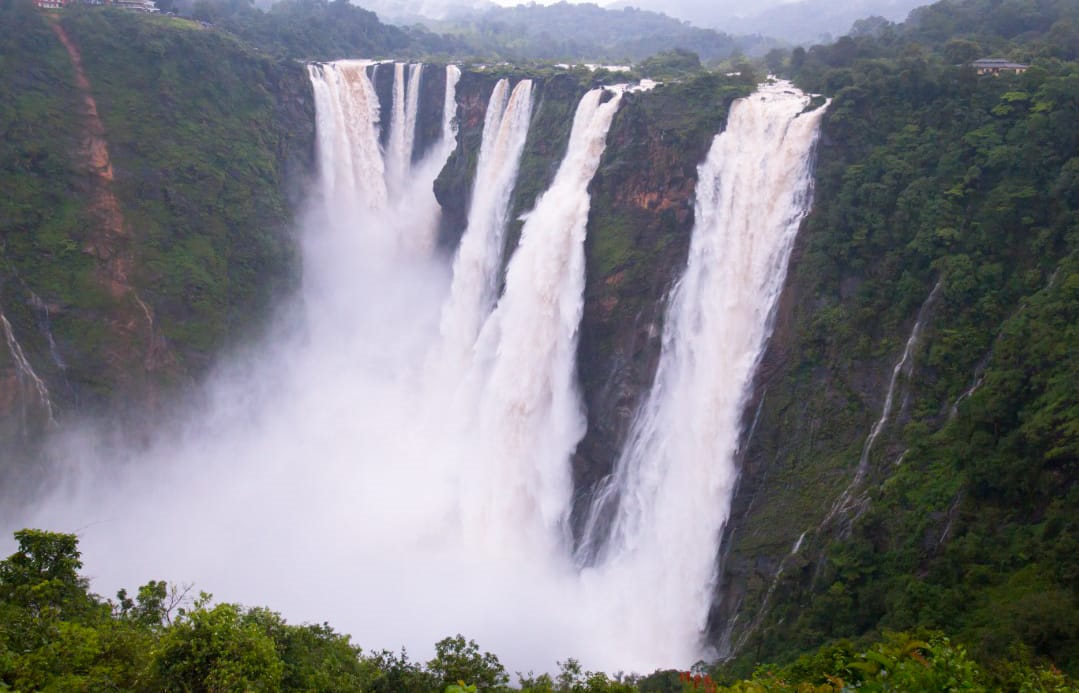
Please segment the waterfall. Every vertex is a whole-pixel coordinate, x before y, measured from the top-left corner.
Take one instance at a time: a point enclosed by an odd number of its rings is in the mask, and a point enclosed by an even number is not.
[[[440,359],[444,367],[457,370],[465,364],[483,323],[495,303],[503,254],[503,241],[510,204],[532,111],[532,80],[521,80],[509,95],[509,80],[501,79],[496,84],[488,103],[467,225],[453,263],[453,282],[441,318],[442,353]]]
[[[414,64],[394,63],[393,99],[387,156],[387,171],[390,189],[400,196],[408,184],[414,146],[420,87],[423,68],[423,64]]]
[[[53,406],[48,389],[44,381],[37,375],[15,335],[12,326],[4,313],[0,309],[0,326],[14,367],[20,398],[33,397],[45,416],[45,424],[50,427],[56,425]],[[27,403],[23,402],[23,426],[25,431],[28,423]]]
[[[322,191],[330,217],[352,217],[360,208],[373,209],[384,207],[387,201],[384,163],[380,151],[378,134],[379,116],[379,103],[374,87],[367,74],[368,61],[340,61],[326,64],[310,64],[308,68],[315,100],[317,145]]]
[[[373,78],[379,64],[364,60],[348,60],[307,66],[315,97],[318,156],[327,227],[354,223],[365,218],[368,249],[379,248],[385,252],[404,249],[418,255],[428,254],[433,247],[438,208],[432,189],[433,182],[455,146],[456,85],[461,71],[455,66],[447,66],[441,141],[415,167],[412,163],[424,65],[394,63],[393,104],[388,126],[389,140],[384,157],[380,145],[381,113]],[[377,223],[371,219],[372,212],[383,212]]]
[[[392,90],[392,105],[387,148],[386,154],[388,178],[396,183],[401,180],[407,167],[405,149],[406,133],[405,124],[406,120],[405,71],[406,65],[402,63],[394,63],[394,78]]]
[[[920,308],[899,360],[894,364],[886,392],[880,416],[872,427],[863,445],[854,477],[838,498],[821,524],[824,528],[838,513],[846,512],[854,493],[863,482],[868,472],[870,454],[875,443],[888,421],[893,407],[895,390],[901,374],[906,374],[908,379],[913,368],[913,351],[920,339],[921,333],[930,308],[935,300],[942,286],[942,282],[938,281]]]
[[[823,107],[805,113],[811,99],[783,81],[762,85],[755,94],[732,104],[726,131],[716,136],[706,160],[699,167],[694,227],[686,270],[672,294],[664,330],[662,351],[652,391],[637,415],[615,469],[595,497],[576,557],[608,595],[622,590],[624,603],[639,605],[622,616],[624,629],[661,644],[668,661],[687,661],[703,628],[714,587],[717,545],[729,508],[737,473],[734,460],[751,381],[771,330],[773,309],[784,282],[793,239],[810,203],[812,157]]]
[[[905,345],[899,361],[894,365],[886,392],[881,414],[868,435],[862,450],[857,467],[854,484],[859,483],[865,476],[868,470],[869,456],[876,441],[889,419],[893,405],[895,390],[900,374],[906,373],[908,377],[912,368],[913,349],[919,340],[929,308],[938,294],[942,284],[938,281],[918,312],[915,323]]]
[[[687,267],[668,305],[663,351],[652,394],[637,416],[630,442],[594,508],[589,535],[575,556],[567,529],[573,495],[571,458],[587,426],[577,382],[577,343],[583,310],[589,190],[622,99],[648,99],[617,87],[588,91],[577,106],[564,159],[524,222],[509,264],[502,258],[508,210],[533,109],[533,82],[498,81],[487,107],[467,228],[453,263],[429,249],[439,213],[430,187],[456,139],[457,68],[447,68],[441,143],[413,163],[414,94],[424,70],[395,63],[394,100],[381,112],[365,60],[309,65],[315,101],[320,184],[303,224],[303,283],[267,339],[222,365],[175,423],[123,450],[80,431],[59,447],[78,469],[60,476],[69,487],[31,508],[51,526],[85,527],[83,546],[96,587],[105,594],[150,573],[194,581],[226,599],[272,604],[294,622],[331,620],[367,649],[401,645],[420,652],[448,632],[464,632],[504,656],[509,670],[550,669],[558,657],[578,656],[589,668],[647,670],[660,666],[687,666],[701,657],[698,638],[712,595],[717,538],[726,516],[745,392],[765,341],[793,235],[808,204],[811,151],[821,110],[802,113],[809,100],[786,84],[768,86],[733,107],[728,132],[719,135],[701,168],[695,227]]]
[[[588,187],[604,150],[607,132],[621,100],[621,91],[594,89],[584,95],[576,110],[566,154],[552,182],[526,217],[519,245],[508,264],[504,294],[484,324],[476,349],[476,366],[485,373],[478,413],[480,438],[488,453],[462,486],[466,536],[477,535],[487,544],[502,548],[534,537],[554,540],[547,548],[561,548],[572,490],[568,460],[586,428],[576,381],[575,361],[578,331],[583,309],[584,269],[584,241],[590,201]]]
[[[443,164],[456,146],[457,128],[456,115],[457,111],[456,94],[456,88],[461,76],[461,70],[456,65],[446,65],[445,90],[443,109],[442,138],[441,148],[444,152]]]

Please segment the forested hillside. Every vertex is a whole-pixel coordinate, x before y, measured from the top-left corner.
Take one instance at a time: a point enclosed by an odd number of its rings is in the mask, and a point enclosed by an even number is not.
[[[761,55],[776,42],[760,36],[733,36],[716,30],[699,28],[659,13],[630,8],[610,10],[591,3],[572,4],[561,2],[549,5],[533,3],[507,7],[497,7],[451,16],[443,20],[426,22],[433,30],[460,37],[473,46],[479,55],[493,55],[507,60],[540,59],[571,61],[589,60],[625,63],[639,61],[658,52],[678,48],[695,52],[705,61],[718,61],[736,54]]]
[[[1079,664],[1079,488],[1079,331],[1079,195],[1079,72],[1073,40],[1075,5],[1029,2],[1020,13],[1011,3],[941,3],[916,12],[916,21],[792,55],[792,69],[805,86],[834,96],[820,144],[815,208],[803,228],[770,352],[759,376],[759,420],[747,448],[742,490],[736,500],[715,627],[724,646],[755,661],[804,650],[831,638],[921,627],[944,629],[985,659],[1003,652],[1032,651],[1073,672]],[[967,61],[992,55],[1032,64],[1024,74],[977,75]]]
[[[223,0],[179,0],[175,3],[165,2],[165,8],[174,7],[182,15],[206,22],[231,33],[250,45],[271,55],[306,60],[329,60],[352,57],[383,58],[403,58],[438,55],[467,55],[474,51],[469,45],[454,38],[433,34],[420,28],[401,28],[382,23],[375,14],[345,0],[284,0],[274,3],[265,11],[248,3]]]
[[[0,156],[0,306],[10,326],[8,344],[17,343],[27,363],[19,363],[14,348],[3,350],[0,411],[7,427],[0,444],[15,457],[67,410],[92,410],[124,399],[137,404],[158,401],[170,385],[202,374],[224,347],[264,321],[273,298],[291,286],[296,276],[291,229],[295,201],[312,166],[313,110],[303,65],[270,60],[224,34],[185,20],[89,8],[48,15],[24,0],[6,0],[0,7]]]
[[[634,9],[608,10],[593,4],[520,5],[513,7],[494,7],[456,14],[440,20],[427,20],[405,28],[382,22],[376,14],[344,0],[283,0],[271,4],[264,10],[245,3],[220,0],[165,0],[164,7],[223,29],[269,54],[312,60],[324,60],[360,56],[375,58],[445,58],[486,60],[632,63],[671,49],[691,50],[708,62],[717,62],[735,55],[762,55],[777,42],[762,36],[732,36],[718,31],[691,26],[659,13]]]

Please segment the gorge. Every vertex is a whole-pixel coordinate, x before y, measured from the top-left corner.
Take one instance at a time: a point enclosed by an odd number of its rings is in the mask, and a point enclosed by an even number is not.
[[[795,82],[751,80],[704,71],[646,90],[604,72],[395,60],[273,61],[207,30],[171,27],[166,20],[72,13],[59,20],[81,54],[115,172],[109,186],[128,226],[129,290],[111,295],[96,284],[106,260],[93,254],[95,174],[61,161],[82,151],[78,109],[33,128],[11,125],[5,182],[0,378],[5,530],[36,525],[79,534],[94,589],[106,593],[162,576],[212,591],[218,600],[272,604],[292,620],[329,621],[366,648],[402,645],[417,653],[445,634],[461,632],[498,651],[511,668],[543,670],[571,655],[591,668],[644,672],[719,657],[789,656],[829,640],[886,628],[949,627],[990,649],[1011,636],[1058,662],[1072,662],[1071,621],[1050,627],[1040,595],[1070,612],[1071,432],[1076,137],[1067,115],[1079,101],[1066,66],[995,80],[979,79],[932,55],[872,57],[876,39],[860,38],[858,59],[842,43],[804,55]],[[10,81],[19,110],[81,100],[66,54],[48,25],[20,18],[56,89]],[[124,50],[112,22],[152,57],[131,67],[167,131],[153,136],[144,121],[123,127],[135,98],[112,73]],[[58,175],[50,206],[20,167]],[[206,80],[169,82],[185,59],[203,66]]]
[[[581,568],[574,568],[573,502],[587,496],[573,488],[571,458],[588,426],[575,364],[585,285],[585,239],[590,205],[589,184],[600,165],[611,124],[628,86],[594,88],[581,94],[558,169],[524,217],[515,248],[505,243],[511,202],[533,111],[533,81],[497,79],[487,102],[466,229],[451,263],[434,250],[438,214],[430,190],[455,141],[458,68],[349,61],[308,66],[317,114],[318,179],[303,237],[304,277],[295,319],[302,335],[252,350],[245,373],[224,373],[210,380],[210,398],[179,435],[129,455],[143,459],[100,476],[111,465],[82,454],[66,479],[73,495],[41,503],[35,521],[85,526],[83,542],[90,552],[110,556],[129,575],[166,559],[150,549],[122,559],[126,546],[152,542],[136,533],[156,525],[155,544],[174,524],[184,531],[164,541],[173,557],[204,566],[197,582],[229,586],[228,573],[254,583],[272,556],[304,551],[288,538],[317,533],[323,511],[338,515],[335,542],[348,535],[365,566],[388,542],[411,562],[446,555],[446,569],[487,587],[481,602],[474,587],[449,578],[404,588],[387,581],[376,592],[395,603],[455,603],[480,618],[454,613],[454,623],[514,654],[513,623],[527,620],[565,648],[563,629],[588,634],[570,647],[591,666],[640,670],[703,657],[701,636],[715,578],[713,561],[735,477],[734,460],[745,393],[762,346],[795,231],[809,206],[810,163],[822,107],[806,112],[809,100],[788,83],[771,84],[732,106],[732,120],[702,165],[690,264],[671,300],[669,326],[653,396],[648,400],[578,539]],[[438,114],[443,130],[424,152],[416,143],[417,111],[450,105],[454,112]],[[536,594],[551,594],[543,613],[509,619],[488,601],[490,593],[506,595],[515,613]],[[275,490],[296,463],[303,466],[304,491],[290,483],[291,501]],[[369,626],[342,620],[357,637],[385,636],[388,624],[372,618]],[[375,77],[393,72],[389,113],[381,109]],[[414,624],[402,643],[416,648],[436,635]],[[263,560],[249,554],[254,528],[270,542]],[[421,80],[438,82],[444,97],[421,100]],[[695,431],[675,433],[687,410],[699,416]],[[701,493],[674,516],[667,510],[694,488]],[[530,667],[550,667],[559,652],[522,661]],[[255,503],[233,517],[237,488]],[[747,338],[718,353],[716,336]],[[685,537],[672,555],[666,537]],[[235,557],[215,569],[211,555]],[[355,576],[358,587],[371,589],[372,578]],[[181,521],[190,502],[200,517]],[[297,598],[275,593],[273,601],[284,604]],[[665,474],[678,480],[651,488]],[[763,206],[746,203],[763,191]],[[701,482],[712,466],[717,481]]]

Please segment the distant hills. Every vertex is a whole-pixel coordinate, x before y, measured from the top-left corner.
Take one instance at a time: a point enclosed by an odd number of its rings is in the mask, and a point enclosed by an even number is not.
[[[360,0],[359,5],[376,13],[384,21],[408,25],[421,23],[431,32],[453,36],[474,47],[477,53],[496,56],[509,60],[529,59],[626,61],[637,61],[662,51],[678,48],[694,51],[705,61],[723,60],[734,54],[762,55],[778,43],[758,36],[736,36],[714,29],[702,28],[658,12],[634,8],[608,9],[592,3],[573,4],[565,2],[548,5],[533,4],[502,7],[483,0],[468,0],[458,3],[441,0],[415,0],[399,3],[388,0]]]
[[[852,0],[840,3],[833,0],[802,0],[794,2],[780,2],[776,0],[739,4],[704,2],[693,0],[618,0],[612,3],[550,4],[522,3],[515,7],[503,7],[487,0],[358,0],[357,4],[377,14],[383,21],[400,25],[423,24],[432,30],[466,34],[473,30],[482,32],[490,27],[509,23],[522,32],[517,37],[525,42],[555,29],[569,33],[553,36],[576,42],[590,38],[597,29],[606,36],[601,41],[611,49],[624,43],[634,50],[642,41],[654,46],[673,39],[707,45],[708,35],[738,37],[739,47],[745,53],[761,52],[762,41],[747,41],[748,36],[766,37],[790,44],[807,44],[829,41],[848,32],[855,21],[877,15],[894,22],[904,20],[912,9],[927,3],[922,0]],[[565,26],[557,24],[558,18],[576,19]],[[621,11],[640,12],[622,15]]]

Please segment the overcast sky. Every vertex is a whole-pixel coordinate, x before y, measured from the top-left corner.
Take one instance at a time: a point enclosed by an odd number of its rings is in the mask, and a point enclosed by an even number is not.
[[[903,21],[912,8],[933,0],[591,0],[595,4],[612,9],[628,6],[659,12],[704,27],[735,34],[771,36],[794,44],[826,43],[847,32],[856,20],[877,15],[896,22]],[[393,23],[410,24],[425,18],[437,20],[447,17],[453,7],[480,10],[495,3],[505,6],[528,4],[529,0],[350,0],[355,3],[373,10],[385,20]],[[534,0],[539,4],[549,5],[558,0]],[[583,0],[567,0],[576,3]]]
[[[754,13],[766,7],[783,4],[784,0],[587,0],[601,6],[623,6],[628,5],[650,10],[662,12],[669,15],[686,18],[715,15],[725,16]],[[492,0],[501,5],[510,6],[527,3],[533,0]],[[551,4],[557,0],[534,0],[539,4]],[[584,0],[566,0],[570,2],[580,2]],[[785,0],[791,3],[798,0]]]

